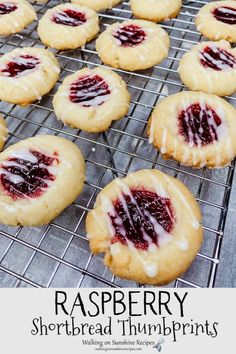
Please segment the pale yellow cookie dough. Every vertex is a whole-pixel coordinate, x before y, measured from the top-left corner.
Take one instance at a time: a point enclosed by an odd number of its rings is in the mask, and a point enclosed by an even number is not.
[[[9,147],[0,154],[0,223],[13,226],[21,225],[26,226],[36,226],[46,224],[56,217],[68,206],[76,199],[82,190],[85,177],[85,163],[82,155],[78,147],[73,143],[63,138],[49,135],[41,135],[21,141]],[[25,172],[25,176],[37,175],[37,163],[41,170],[46,169],[56,178],[50,180],[42,179],[48,185],[41,189],[41,194],[32,195],[21,193],[24,183],[28,183],[27,178],[17,172],[20,168]],[[49,166],[39,160],[38,156],[32,154],[32,151],[43,154],[48,157],[54,157],[55,161]],[[14,190],[16,194],[9,192],[10,188],[6,189],[6,178],[15,186]],[[19,162],[21,160],[26,161],[25,163]],[[11,159],[18,159],[17,161]]]
[[[1,115],[0,116],[0,152],[3,148],[6,140],[7,139],[8,129],[7,129],[5,121]]]
[[[169,46],[169,36],[160,26],[150,21],[138,20],[129,20],[122,23],[115,23],[108,27],[98,38],[96,42],[96,49],[100,58],[104,63],[113,67],[131,71],[146,69],[151,67],[157,64],[167,57]],[[132,45],[122,45],[122,42],[114,36],[121,31],[121,36],[122,40],[127,38],[130,36],[132,41]],[[133,44],[136,39],[136,31],[146,34],[138,44]],[[130,28],[134,28],[134,35],[129,31]],[[124,30],[126,34],[124,35]]]
[[[57,60],[51,52],[45,49],[39,48],[26,47],[24,48],[17,48],[10,52],[3,55],[0,59],[0,99],[12,103],[22,105],[27,105],[36,100],[39,100],[52,89],[58,79],[60,72],[60,68]],[[20,72],[14,76],[10,76],[8,69],[8,65],[13,62],[20,66],[27,62],[29,56],[33,58],[32,60],[38,63],[31,69]]]
[[[97,11],[103,10],[110,9],[122,1],[120,0],[71,0],[72,3],[74,3],[87,6]]]
[[[226,166],[236,157],[236,110],[233,106],[223,99],[217,96],[199,92],[188,91],[190,92],[182,92],[169,96],[157,104],[149,120],[149,127],[148,132],[149,136],[149,140],[162,154],[166,158],[173,159],[184,165],[199,168],[206,166],[210,168],[217,168]],[[198,126],[194,122],[196,118],[189,108],[191,106],[197,104],[201,107],[200,114],[200,120],[204,119],[205,112],[208,112],[207,125],[203,122],[199,127],[197,134],[195,128],[193,130],[193,122],[195,127]],[[181,134],[179,116],[183,112],[190,111],[188,118],[185,113],[186,124],[188,125],[189,141]],[[215,137],[215,131],[218,138],[205,145],[200,137],[208,130],[211,137]],[[222,121],[217,125],[213,117],[212,109]]]
[[[164,285],[179,277],[182,273],[186,271],[195,257],[201,245],[203,234],[201,223],[201,214],[200,209],[192,194],[182,182],[159,171],[154,170],[142,170],[129,174],[124,178],[118,178],[109,183],[99,194],[93,209],[88,213],[86,221],[86,229],[91,251],[96,254],[99,253],[105,253],[104,263],[109,267],[113,274],[119,277],[135,281],[142,284]],[[122,204],[128,219],[132,220],[134,209],[139,216],[145,215],[145,219],[155,231],[157,236],[158,244],[142,230],[143,238],[148,242],[148,248],[144,249],[135,246],[134,235],[130,238],[124,228],[123,220],[117,212],[113,203],[118,200]],[[137,189],[156,193],[160,197],[170,201],[172,213],[172,217],[173,226],[171,232],[166,232],[157,219],[150,214],[150,210],[154,211],[154,207],[143,202],[143,203],[135,199],[132,191]],[[116,219],[120,226],[125,242],[121,242],[117,237],[116,230],[109,215],[113,215]],[[124,196],[129,196],[129,200],[133,203],[128,203]]]
[[[66,3],[67,4],[62,4],[48,10],[42,18],[40,19],[38,27],[38,34],[41,40],[46,46],[58,49],[59,50],[75,49],[80,47],[84,45],[88,42],[92,40],[97,34],[99,30],[99,23],[98,16],[96,12],[90,8],[76,4]],[[56,23],[52,20],[54,16],[60,16],[64,14],[68,10],[76,12],[83,14],[86,20],[82,23],[76,26],[72,26],[59,23]]]
[[[214,94],[221,96],[230,95],[236,92],[236,49],[231,47],[231,46],[225,39],[217,42],[202,42],[192,47],[190,51],[183,55],[180,61],[178,71],[182,81],[190,90],[201,91]],[[200,62],[204,59],[206,64],[209,60],[210,66],[205,66]],[[204,52],[204,48],[210,48],[211,52]],[[217,53],[217,58],[214,58],[214,53]],[[224,50],[221,53],[220,50]],[[210,54],[213,53],[213,56]]]
[[[236,2],[231,0],[229,1],[214,1],[207,4],[202,7],[199,11],[196,17],[196,26],[199,32],[200,32],[209,39],[214,40],[224,39],[230,42],[236,42],[236,24],[230,24],[219,21],[213,16],[212,11],[219,7],[229,7],[235,9],[236,13]]]
[[[37,19],[36,13],[32,5],[28,1],[24,0],[0,0],[0,11],[2,5],[2,11],[7,8],[9,13],[0,13],[0,35],[5,36],[20,32],[32,22]]]
[[[77,128],[90,132],[101,132],[107,130],[113,120],[117,120],[124,117],[129,110],[130,96],[127,90],[126,85],[120,76],[111,70],[98,67],[92,70],[87,68],[84,68],[67,77],[59,88],[53,99],[53,106],[57,117],[70,127]],[[71,92],[71,86],[74,86],[73,93],[74,97],[79,97],[78,101],[72,102],[70,98]],[[93,80],[96,79],[91,84],[89,80]],[[77,88],[84,83],[82,88]],[[97,83],[96,78],[97,77],[99,81]]]
[[[135,17],[156,22],[161,22],[175,17],[179,14],[182,3],[182,0],[131,0],[130,3],[131,9]]]

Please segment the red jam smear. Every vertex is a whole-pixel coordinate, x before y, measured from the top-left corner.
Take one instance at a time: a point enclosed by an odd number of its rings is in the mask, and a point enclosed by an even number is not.
[[[0,15],[3,15],[8,14],[16,10],[17,9],[17,5],[15,3],[7,2],[3,2],[5,3],[0,3]]]
[[[88,75],[81,77],[76,81],[71,84],[69,97],[72,103],[80,103],[84,107],[88,107],[101,105],[106,101],[107,97],[111,92],[108,85],[103,78],[98,75],[93,75],[91,76]]]
[[[27,160],[26,158],[12,157],[5,161],[0,167],[0,178],[1,184],[3,188],[6,192],[12,199],[16,200],[20,198],[33,198],[41,196],[45,190],[45,189],[49,187],[49,181],[54,181],[56,177],[51,173],[49,171],[49,167],[59,163],[58,154],[56,153],[52,156],[48,156],[38,151],[33,150],[29,150],[29,154],[30,152],[33,156],[33,160],[35,156],[35,162],[32,162],[32,160]],[[19,183],[17,180],[18,177]]]
[[[212,13],[215,18],[219,21],[227,24],[234,25],[236,24],[236,9],[228,6],[222,6],[215,8]]]
[[[126,245],[128,240],[138,249],[147,250],[149,246],[150,242],[158,246],[159,245],[158,238],[159,236],[156,232],[154,226],[154,222],[158,223],[168,234],[173,230],[175,221],[174,218],[174,214],[170,199],[161,197],[154,192],[143,189],[131,189],[132,199],[130,196],[123,193],[123,201],[118,199],[113,202],[113,206],[114,210],[108,214],[114,229],[114,235],[112,239],[112,243],[119,242]],[[147,240],[147,235],[150,241]],[[125,202],[125,208],[124,205],[124,200]]]
[[[218,140],[217,127],[219,127],[222,123],[221,119],[215,111],[209,106],[207,104],[203,106],[198,103],[190,105],[186,110],[182,110],[178,116],[179,134],[183,136],[186,142],[190,144],[190,143],[196,146],[204,146],[212,143]]]
[[[5,68],[1,69],[1,75],[11,77],[16,77],[18,76],[25,71],[32,70],[36,68],[39,65],[40,61],[38,58],[30,55],[22,55],[12,59],[12,60],[5,65]]]
[[[219,71],[228,69],[233,68],[236,66],[236,58],[231,54],[222,48],[212,47],[206,46],[200,53],[200,59],[201,63],[204,67],[213,69],[214,70]]]
[[[144,30],[140,27],[136,25],[128,25],[118,29],[114,32],[112,33],[115,38],[119,40],[121,46],[126,47],[131,47],[136,46],[140,44],[145,40],[146,36]]]
[[[55,13],[52,18],[52,21],[56,23],[56,24],[60,24],[73,27],[76,27],[81,25],[87,21],[87,19],[84,13],[70,9],[68,9],[58,12]]]

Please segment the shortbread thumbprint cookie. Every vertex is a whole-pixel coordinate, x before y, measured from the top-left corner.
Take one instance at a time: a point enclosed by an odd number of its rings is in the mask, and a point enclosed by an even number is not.
[[[60,69],[58,62],[53,53],[45,49],[39,48],[26,47],[24,48],[18,48],[3,55],[0,59],[0,99],[12,103],[22,105],[27,105],[36,100],[39,100],[53,88],[59,77]]]
[[[179,14],[182,3],[182,0],[131,0],[130,3],[131,9],[135,17],[156,22],[161,22],[175,17]]]
[[[72,3],[74,3],[87,6],[97,11],[103,10],[110,9],[121,2],[121,0],[71,0]]]
[[[178,70],[180,77],[183,82],[190,90],[201,91],[214,94],[221,96],[230,95],[236,91],[236,50],[232,48],[228,42],[224,40],[216,42],[202,42],[196,45],[181,58]]]
[[[5,121],[1,115],[0,116],[0,152],[3,149],[5,142],[7,138],[8,131]]]
[[[14,226],[18,225],[27,226],[34,226],[47,224],[57,216],[78,197],[83,187],[85,176],[85,163],[82,155],[78,147],[73,143],[63,138],[46,135],[41,135],[18,142],[10,147],[0,154],[0,223]]]
[[[130,97],[125,83],[120,76],[109,69],[101,68],[98,67],[92,70],[88,68],[84,68],[67,77],[59,88],[53,99],[53,105],[57,117],[67,125],[73,128],[78,128],[90,132],[101,132],[107,130],[113,120],[117,120],[125,116],[129,109]]]
[[[210,168],[219,168],[230,164],[236,155],[236,109],[230,104],[223,99],[217,96],[204,93],[191,92],[181,92],[167,97],[156,106],[149,120],[148,128],[149,140],[163,155],[166,158],[171,158],[184,165],[199,168],[206,166]]]
[[[37,19],[36,13],[32,5],[28,1],[24,0],[0,0],[0,35],[5,36],[13,34],[20,32],[36,19]]]
[[[192,194],[182,182],[157,170],[140,170],[128,175],[124,178],[117,178],[108,184],[98,195],[94,208],[88,213],[86,221],[86,229],[91,251],[96,254],[105,253],[104,261],[114,275],[143,284],[164,285],[179,277],[182,273],[186,271],[194,259],[201,245],[203,234],[201,223],[201,213],[198,205]]]
[[[200,32],[209,39],[214,40],[224,39],[230,42],[236,42],[236,2],[231,0],[229,1],[215,1],[208,3],[201,8],[198,13],[196,17],[196,26],[199,32]]]
[[[112,67],[119,68],[130,71],[145,69],[149,68],[157,64],[167,57],[169,46],[169,36],[160,26],[150,21],[138,20],[129,20],[122,23],[115,23],[108,27],[98,38],[96,42],[96,48],[99,56],[104,63]]]
[[[95,37],[99,30],[99,22],[97,13],[93,9],[75,4],[66,3],[59,5],[48,10],[42,18],[40,19],[38,27],[38,34],[41,40],[45,45],[60,50],[75,49],[84,45]]]

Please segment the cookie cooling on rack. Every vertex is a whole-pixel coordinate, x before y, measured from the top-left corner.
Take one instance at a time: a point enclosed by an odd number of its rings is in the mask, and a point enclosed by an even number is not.
[[[99,31],[98,16],[95,11],[87,7],[76,4],[65,3],[48,10],[39,22],[38,29],[38,34],[41,40],[45,45],[59,50],[74,49],[78,48],[82,46],[93,39]]]
[[[217,42],[202,42],[192,47],[193,48],[181,58],[178,71],[181,79],[188,88],[192,90],[201,91],[214,94],[221,96],[230,95],[236,91],[236,50],[232,48],[227,41],[222,40]]]
[[[0,36],[5,36],[20,32],[32,22],[37,19],[36,13],[32,5],[28,1],[24,0],[5,0],[0,2]]]
[[[210,39],[215,40],[224,39],[230,42],[236,42],[236,1],[213,1],[203,6],[198,13],[196,17],[196,26],[199,31],[205,36]]]
[[[138,20],[129,20],[122,23],[115,23],[108,27],[98,38],[96,42],[96,48],[99,56],[104,63],[112,67],[132,71],[150,68],[151,67],[160,62],[168,56],[169,42],[169,38],[167,33],[158,25],[150,21]]]
[[[22,105],[27,105],[36,100],[40,100],[42,96],[48,93],[55,84],[60,74],[60,70],[58,62],[54,55],[50,51],[40,48],[25,47],[27,48],[17,48],[10,52],[3,55],[0,59],[0,99],[12,103]]]
[[[110,9],[122,1],[120,0],[71,0],[72,3],[74,3],[87,6],[97,11],[103,10]]]
[[[182,0],[131,0],[130,3],[131,9],[135,17],[156,22],[161,22],[175,17],[179,14],[182,3]]]
[[[21,141],[9,147],[3,152],[0,155],[0,223],[14,226],[18,225],[29,226],[35,226],[49,223],[77,198],[83,187],[85,176],[85,165],[83,157],[80,151],[76,145],[68,140],[56,136],[43,135]]]
[[[109,183],[99,194],[93,210],[88,213],[86,221],[86,229],[92,253],[105,253],[105,264],[110,268],[114,275],[144,284],[162,285],[171,282],[187,270],[199,249],[202,241],[201,212],[193,196],[183,183],[176,179],[156,170],[141,170],[130,174],[124,178],[118,178]]]
[[[126,85],[122,78],[111,70],[98,67],[92,70],[87,68],[84,68],[67,77],[59,88],[53,99],[53,104],[56,115],[61,120],[67,125],[74,128],[78,128],[90,132],[101,132],[107,130],[113,120],[117,120],[123,117],[129,111],[130,96],[127,90]]]
[[[149,137],[149,141],[163,154],[165,158],[171,158],[184,165],[200,168],[205,166],[212,168],[223,167],[229,164],[236,157],[236,111],[234,107],[220,97],[213,95],[197,92],[180,92],[166,98],[156,106],[149,120],[149,127],[148,131]]]

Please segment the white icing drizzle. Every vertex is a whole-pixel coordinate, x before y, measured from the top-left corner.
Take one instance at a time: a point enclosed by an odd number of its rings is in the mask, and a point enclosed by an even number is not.
[[[167,140],[167,128],[165,127],[163,131],[162,137],[161,148],[161,153],[164,154],[167,152],[166,143],[167,143],[166,138]]]
[[[232,9],[232,10],[229,8],[225,8],[220,6],[219,8],[218,6],[218,10],[219,10],[223,13],[234,15],[236,14],[236,9]]]
[[[8,155],[8,159],[11,158],[21,159],[35,164],[38,163],[38,158],[34,155],[31,152],[28,148],[23,148],[12,152]],[[0,175],[5,175],[12,183],[17,184],[25,182],[25,180],[23,177],[6,170],[4,167],[0,168]],[[2,163],[3,166],[10,167],[19,167],[22,169],[28,170],[26,166],[20,164],[19,162],[7,160]],[[48,170],[49,174],[53,174],[57,176],[58,170],[57,166],[48,166],[43,163],[39,163],[39,167]],[[45,179],[46,184],[49,186],[53,183],[51,182],[53,181]],[[18,194],[22,194],[25,198],[29,198],[28,196],[22,193],[18,190],[17,191]],[[11,188],[14,189],[13,185]],[[41,189],[43,189],[42,186]]]
[[[184,252],[188,250],[189,248],[189,243],[187,239],[186,238],[182,238],[182,239],[175,241],[176,244],[180,250]]]
[[[78,104],[83,105],[88,105],[93,107],[101,105],[103,103],[109,99],[111,93],[105,94],[107,95],[102,95],[103,90],[102,86],[105,82],[104,78],[102,81],[100,81],[96,82],[92,87],[93,89],[94,90],[89,92],[87,88],[82,88],[77,91],[76,95],[79,99],[81,96],[87,99],[78,103]],[[83,77],[82,77],[72,83],[71,86],[74,84],[74,86],[78,80],[79,82],[82,78],[81,82],[83,81]],[[94,75],[90,75],[89,74],[88,79],[90,78],[92,81]],[[107,89],[105,90],[110,90],[108,85],[107,83]]]
[[[176,187],[174,183],[169,176],[165,175],[163,175],[163,176],[167,183],[168,183],[171,185],[171,189],[174,190],[174,191],[178,196],[187,210],[188,210],[190,216],[190,220],[192,225],[194,229],[198,229],[200,226],[199,222],[198,221],[194,215],[192,209],[189,204],[183,193]]]
[[[143,266],[144,271],[146,275],[150,277],[154,277],[158,274],[157,263],[157,245],[155,245],[150,237],[145,232],[144,228],[141,230],[144,240],[146,240],[148,244],[148,251],[141,250],[143,251],[138,250],[130,240],[126,236],[126,231],[124,227],[122,232],[123,221],[115,211],[112,203],[109,199],[102,195],[101,200],[102,208],[107,216],[107,222],[109,231],[112,236],[115,236],[115,231],[108,213],[116,217],[116,223],[120,226],[120,230],[126,241],[126,243],[131,252],[135,253],[135,254],[139,259]],[[124,195],[128,195],[140,214],[144,216],[149,220],[158,236],[158,245],[163,248],[172,238],[171,234],[167,233],[161,225],[157,221],[154,217],[151,216],[149,212],[145,210],[142,212],[133,195],[129,187],[120,179],[115,180],[119,188],[120,192],[118,195],[118,198],[126,214],[129,219],[131,225],[133,225],[132,219],[130,215],[126,200],[125,201]],[[149,176],[150,176],[155,189],[158,194],[163,197],[166,197],[166,193],[160,184],[159,185],[154,177],[149,172]],[[117,255],[119,252],[119,246],[115,244],[110,245],[110,250],[112,255]]]
[[[126,213],[130,220],[132,226],[132,220],[129,214],[128,207],[127,209],[127,204],[123,195],[124,194],[129,196],[131,201],[136,207],[140,215],[147,216],[153,227],[160,240],[160,246],[163,246],[170,239],[169,235],[164,229],[157,221],[157,220],[150,215],[147,211],[144,211],[144,214],[143,214],[136,201],[130,189],[122,180],[118,178],[118,179],[115,180],[119,187],[121,191],[121,192],[118,197],[121,202],[123,207],[126,212]],[[153,243],[149,236],[145,234],[145,230],[142,230],[143,238],[147,241],[149,246]]]
[[[108,198],[103,195],[101,198],[101,201],[102,207],[107,219],[107,221],[109,232],[113,237],[114,235],[115,230],[114,229],[110,218],[108,214],[110,213],[110,214],[114,215],[114,208],[112,203],[109,198]]]
[[[155,233],[158,235],[158,245],[161,247],[165,246],[172,238],[172,236],[167,232],[165,230],[156,220],[155,218],[150,215],[147,211],[145,211],[145,215],[148,216],[148,217],[152,224],[154,228]],[[149,244],[150,246],[150,242],[149,240]]]
[[[13,62],[17,64],[20,64],[25,65],[26,63],[26,62],[25,58],[22,58],[23,55],[29,55],[27,54],[23,54],[23,53],[18,56],[17,56],[10,58],[9,59],[6,63],[6,64],[1,65],[3,70],[4,68],[5,70],[6,66],[4,66],[10,62]],[[40,61],[38,64],[37,62],[33,68],[25,69],[21,72],[17,73],[17,75],[13,78],[15,79],[19,78],[19,77],[27,75],[30,72],[32,72],[36,70],[40,64]],[[5,71],[3,77],[12,78],[9,72],[9,77]],[[35,59],[39,59],[37,58],[35,57]]]
[[[14,151],[13,151],[9,157],[11,158],[11,157],[19,159],[22,159],[28,161],[32,163],[37,163],[38,160],[37,157],[32,154],[30,150],[26,148],[22,148],[22,149]],[[12,161],[6,161],[7,165],[8,163],[12,164]]]
[[[214,142],[215,140],[215,136],[214,131],[216,132],[218,139],[219,140],[223,139],[226,134],[227,130],[227,127],[224,121],[224,115],[222,109],[220,114],[219,115],[221,120],[221,124],[219,125],[216,124],[211,108],[211,106],[209,110],[207,107],[207,104],[201,102],[201,98],[200,97],[199,103],[201,107],[200,114],[199,113],[200,122],[201,122],[204,116],[205,112],[207,112],[207,118],[209,126],[209,132]],[[191,111],[188,111],[184,116],[184,120],[185,120],[188,127],[189,127],[188,132],[189,139],[188,146],[193,149],[194,145],[194,140],[196,141],[198,148],[202,148],[202,141],[198,134],[194,134],[192,130],[189,125],[189,120],[194,120],[194,117]],[[199,131],[200,134],[202,134],[203,130],[202,126],[200,126]]]
[[[149,140],[148,140],[151,145],[154,141],[154,135],[155,131],[154,126],[154,115],[151,116],[151,121],[149,131]]]
[[[148,170],[145,171],[148,173],[148,174],[151,180],[153,186],[156,192],[156,194],[163,198],[168,198],[167,192],[166,191],[158,181],[154,175]]]
[[[151,278],[155,277],[158,273],[157,260],[153,260],[147,259],[148,257],[148,252],[146,251],[141,252],[137,249],[135,247],[131,241],[127,239],[127,245],[131,252],[133,252],[137,257],[140,261],[142,263],[145,274]]]
[[[214,58],[206,52],[204,51],[202,52],[201,50],[199,53],[199,58],[203,60],[206,58],[207,59],[211,62],[217,67],[221,70],[232,70],[232,66],[231,68],[227,63],[227,62],[231,62],[235,67],[235,62],[233,61],[229,58],[222,52],[219,51],[220,47],[219,49],[216,45],[211,45],[210,47],[214,53],[219,54],[220,60],[218,60]],[[226,49],[223,50],[227,51]],[[229,54],[233,55],[230,53],[229,53]]]
[[[174,151],[173,156],[175,159],[178,149],[178,142],[176,138],[175,137],[174,144]]]

